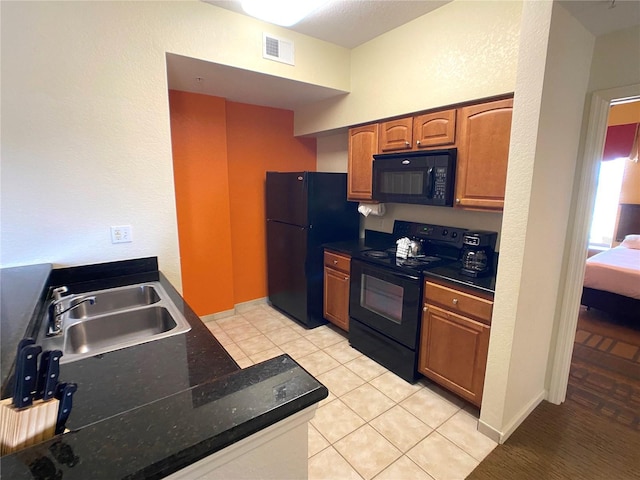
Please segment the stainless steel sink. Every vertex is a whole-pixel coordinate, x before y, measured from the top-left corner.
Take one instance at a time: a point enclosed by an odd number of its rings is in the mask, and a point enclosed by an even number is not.
[[[119,345],[143,338],[151,339],[168,332],[177,327],[177,323],[165,307],[152,307],[140,309],[124,311],[120,313],[100,316],[91,320],[75,323],[67,328],[65,334],[65,353],[80,354],[101,351],[114,345]]]
[[[119,310],[154,304],[161,301],[156,289],[153,285],[145,284],[111,289],[100,292],[84,294],[76,299],[69,300],[69,307],[73,306],[78,303],[82,297],[90,296],[95,296],[95,302],[92,304],[88,302],[81,303],[75,308],[69,312],[69,318],[76,319],[82,319]]]
[[[192,328],[182,313],[175,305],[159,282],[152,282],[84,293],[77,296],[69,296],[69,300],[63,300],[63,310],[72,307],[87,297],[95,296],[95,304],[82,303],[62,315],[62,334],[54,336],[47,336],[48,319],[44,317],[37,342],[45,350],[62,349],[61,364],[68,363],[89,357],[187,332]]]

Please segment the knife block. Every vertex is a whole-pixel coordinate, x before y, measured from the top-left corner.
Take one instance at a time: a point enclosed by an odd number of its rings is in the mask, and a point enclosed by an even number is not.
[[[32,406],[22,409],[16,409],[12,404],[12,398],[0,401],[0,456],[8,454],[36,444],[51,438],[55,435],[55,430],[59,405],[59,400],[55,398],[47,401],[37,400],[33,402]]]

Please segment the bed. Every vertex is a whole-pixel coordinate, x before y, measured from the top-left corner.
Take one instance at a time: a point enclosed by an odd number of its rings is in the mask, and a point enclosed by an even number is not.
[[[627,204],[622,206],[616,240],[621,242],[619,246],[597,254],[587,259],[581,304],[589,308],[594,308],[609,313],[614,319],[640,321],[640,205]]]

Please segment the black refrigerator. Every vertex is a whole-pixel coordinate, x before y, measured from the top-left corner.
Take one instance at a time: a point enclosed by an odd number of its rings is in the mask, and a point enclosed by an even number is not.
[[[311,329],[327,322],[323,319],[323,243],[350,240],[357,241],[359,234],[359,218],[356,202],[347,201],[346,173],[301,172],[266,172],[267,260],[268,296],[272,305]]]

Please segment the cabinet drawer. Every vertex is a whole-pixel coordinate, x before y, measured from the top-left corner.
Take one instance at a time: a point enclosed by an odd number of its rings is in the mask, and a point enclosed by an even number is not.
[[[325,265],[348,274],[350,273],[350,257],[335,253],[326,251],[324,253],[324,263]]]
[[[492,312],[493,302],[485,299],[468,294],[463,292],[430,282],[426,282],[425,289],[425,302],[438,304],[452,312],[474,317],[481,320],[485,323],[490,324]]]

